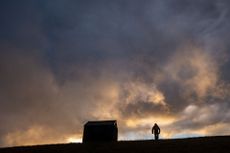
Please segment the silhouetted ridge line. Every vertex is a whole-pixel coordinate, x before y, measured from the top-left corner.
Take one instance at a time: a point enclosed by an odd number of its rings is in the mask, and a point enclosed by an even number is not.
[[[154,152],[161,153],[179,153],[183,152],[190,153],[229,153],[230,147],[229,143],[230,141],[230,136],[217,136],[213,137],[203,137],[197,138],[175,139],[171,139],[155,141],[150,140],[140,141],[122,141],[106,143],[79,143],[61,144],[47,145],[31,146],[4,148],[0,148],[0,153],[58,153],[87,153],[144,153]]]

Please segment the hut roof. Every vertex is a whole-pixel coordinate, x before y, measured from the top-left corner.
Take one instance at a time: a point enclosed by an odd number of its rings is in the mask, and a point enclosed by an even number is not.
[[[97,125],[116,125],[117,123],[117,121],[115,120],[104,120],[102,121],[89,121],[85,124],[86,126]]]

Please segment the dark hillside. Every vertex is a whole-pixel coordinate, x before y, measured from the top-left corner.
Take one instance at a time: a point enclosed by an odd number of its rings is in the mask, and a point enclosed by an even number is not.
[[[114,143],[105,143],[83,144],[77,144],[73,143],[69,144],[44,145],[36,146],[14,147],[8,148],[1,148],[0,153],[230,153],[230,136],[220,136],[218,137],[214,137],[194,138],[182,139],[160,140],[157,142],[149,140],[139,141],[122,141]]]

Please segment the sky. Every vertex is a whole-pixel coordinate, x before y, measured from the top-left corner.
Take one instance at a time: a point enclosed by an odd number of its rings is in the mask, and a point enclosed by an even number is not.
[[[96,120],[107,120],[116,119],[118,123],[119,140],[129,140],[152,139],[151,128],[155,122],[161,127],[161,139],[201,136],[230,135],[230,68],[230,31],[230,2],[226,0],[112,0],[16,0],[1,0],[0,5],[0,120],[0,146],[30,145],[56,143],[81,142],[83,126],[87,121]]]

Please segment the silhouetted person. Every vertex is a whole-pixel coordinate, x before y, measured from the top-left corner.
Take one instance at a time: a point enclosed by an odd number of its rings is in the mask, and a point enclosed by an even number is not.
[[[152,128],[152,134],[154,134],[155,138],[155,140],[158,140],[159,138],[160,130],[159,126],[155,123],[153,127]]]

